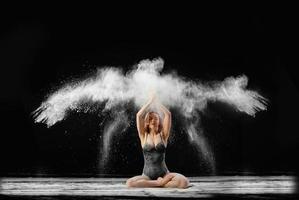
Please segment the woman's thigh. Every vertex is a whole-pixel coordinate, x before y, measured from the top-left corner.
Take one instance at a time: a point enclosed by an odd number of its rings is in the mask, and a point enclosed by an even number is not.
[[[145,175],[137,175],[139,176],[135,176],[128,179],[127,182],[130,181],[135,181],[143,179],[146,180],[150,180],[150,178]]]

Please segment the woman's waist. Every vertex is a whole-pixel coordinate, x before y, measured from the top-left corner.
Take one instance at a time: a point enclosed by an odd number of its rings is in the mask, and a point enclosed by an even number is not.
[[[144,173],[148,175],[155,174],[164,174],[169,172],[169,171],[165,163],[166,162],[159,164],[144,164],[143,170],[143,174]]]
[[[150,164],[157,164],[165,162],[165,157],[164,156],[158,157],[148,157],[144,156],[144,162]]]
[[[144,162],[144,166],[155,167],[157,168],[162,167],[167,168],[166,165],[165,160],[158,161],[146,160]]]

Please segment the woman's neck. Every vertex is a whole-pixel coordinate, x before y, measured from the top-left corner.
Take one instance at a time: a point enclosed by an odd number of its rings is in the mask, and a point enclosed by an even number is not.
[[[152,130],[150,130],[149,134],[154,136],[155,135],[159,134],[158,133],[158,131]]]

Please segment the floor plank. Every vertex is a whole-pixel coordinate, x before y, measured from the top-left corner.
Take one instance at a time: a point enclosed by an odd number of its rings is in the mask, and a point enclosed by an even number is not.
[[[290,176],[217,176],[213,177],[189,177],[191,185],[188,189],[157,188],[128,188],[125,184],[126,178],[0,178],[0,194],[12,197],[20,196],[41,197],[60,197],[64,196],[81,197],[79,196],[92,197],[131,198],[207,198],[221,196],[230,196],[271,197],[287,197],[294,194],[296,189],[296,182],[294,177]]]

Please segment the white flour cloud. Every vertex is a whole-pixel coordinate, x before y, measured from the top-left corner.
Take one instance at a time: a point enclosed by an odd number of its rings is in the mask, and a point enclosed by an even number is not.
[[[166,106],[179,108],[184,116],[188,117],[196,110],[202,111],[206,106],[207,101],[221,101],[229,104],[241,112],[254,116],[257,111],[266,110],[266,99],[254,91],[246,89],[248,78],[244,75],[235,78],[230,77],[221,82],[217,82],[211,85],[189,81],[185,81],[183,78],[173,74],[161,74],[164,62],[161,58],[153,60],[144,60],[139,63],[136,68],[126,74],[116,68],[105,68],[99,69],[95,77],[90,78],[74,84],[67,85],[53,93],[34,113],[35,118],[35,122],[45,122],[49,127],[64,119],[68,109],[73,110],[77,109],[81,106],[80,102],[87,99],[93,102],[102,102],[107,100],[106,109],[110,109],[114,106],[122,102],[129,101],[133,101],[137,107],[140,107],[147,101],[150,91],[154,90],[162,103]]]
[[[267,100],[262,96],[254,91],[246,89],[248,81],[248,78],[244,75],[236,77],[229,77],[222,81],[210,83],[195,82],[184,78],[173,73],[163,74],[164,61],[160,58],[152,60],[143,60],[138,64],[134,66],[132,70],[126,73],[122,72],[119,68],[108,67],[98,69],[96,75],[87,79],[78,82],[74,84],[68,84],[63,87],[52,94],[34,111],[35,122],[41,122],[46,123],[49,128],[57,122],[65,119],[68,110],[81,110],[83,105],[82,102],[88,100],[89,104],[105,102],[105,111],[113,110],[115,106],[122,107],[123,103],[133,101],[136,107],[141,107],[148,99],[150,91],[154,91],[162,104],[168,107],[176,108],[186,120],[196,117],[199,119],[198,112],[204,112],[208,101],[219,101],[227,103],[239,111],[254,116],[257,111],[266,110]],[[211,155],[206,153],[210,151],[208,146],[203,139],[199,140],[195,138],[203,138],[202,133],[196,135],[194,127],[198,127],[200,120],[195,120],[195,122],[186,124],[185,130],[190,135],[190,140],[198,146],[198,150],[207,155]],[[105,138],[109,138],[119,121],[117,118],[115,122],[111,122],[113,128],[107,128],[107,133],[103,133]],[[124,114],[125,108],[119,108]],[[210,162],[213,162],[212,157]]]

